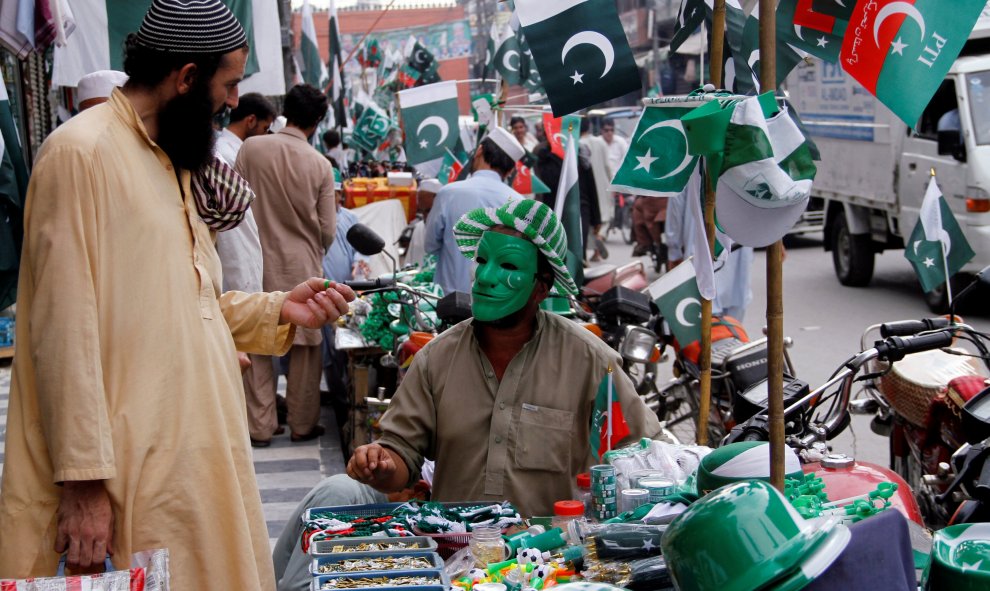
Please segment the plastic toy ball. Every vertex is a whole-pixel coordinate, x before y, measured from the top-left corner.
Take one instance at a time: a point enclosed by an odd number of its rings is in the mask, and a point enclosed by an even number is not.
[[[519,565],[532,564],[542,564],[543,562],[540,550],[532,548],[526,548],[518,551],[517,556],[517,561]]]

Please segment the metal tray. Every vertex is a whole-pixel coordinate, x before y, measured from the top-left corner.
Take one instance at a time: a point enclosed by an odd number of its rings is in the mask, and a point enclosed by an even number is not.
[[[320,591],[323,584],[331,579],[355,577],[359,578],[366,576],[392,578],[407,576],[423,576],[438,579],[442,582],[438,585],[410,586],[378,587],[360,587],[348,588],[348,591],[355,589],[373,589],[377,591],[444,591],[450,587],[450,579],[443,570],[414,570],[412,571],[393,571],[386,573],[364,573],[330,574],[314,576],[311,587],[312,591]]]
[[[365,558],[406,557],[427,558],[431,563],[429,567],[422,569],[405,569],[401,572],[414,571],[441,570],[445,567],[443,560],[435,552],[423,554],[416,554],[389,552],[353,552],[344,554],[339,553],[314,557],[310,567],[310,573],[315,576],[319,576],[323,574],[374,574],[378,576],[398,571],[388,570],[356,571],[347,573],[319,573],[319,566],[327,564],[335,564],[345,561]]]
[[[356,553],[369,554],[378,554],[385,553],[397,555],[406,554],[428,554],[436,551],[437,543],[433,538],[426,536],[394,537],[377,536],[348,538],[344,537],[313,542],[310,546],[309,555],[314,556],[335,555]],[[378,551],[358,550],[354,549],[365,543],[393,543],[418,544],[419,548],[392,549]]]

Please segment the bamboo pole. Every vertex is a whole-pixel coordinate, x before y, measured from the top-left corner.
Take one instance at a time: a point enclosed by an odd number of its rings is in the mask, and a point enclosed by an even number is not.
[[[697,445],[708,445],[708,424],[711,413],[711,382],[712,378],[711,355],[712,301],[703,298],[701,304],[701,333],[699,361],[700,367],[700,395],[696,434]],[[716,88],[721,85],[722,78],[726,15],[725,0],[714,0],[710,59],[711,79]],[[709,253],[694,253],[698,256],[711,256],[715,248],[715,189],[712,184],[710,175],[705,174],[706,186],[704,205],[704,221]]]
[[[768,247],[766,258],[767,284],[767,297],[766,316],[768,331],[768,389],[771,466],[770,475],[772,485],[783,493],[785,472],[785,444],[783,394],[783,296],[782,258],[783,245],[781,240]],[[760,27],[760,69],[761,91],[776,91],[776,2],[764,0],[759,3]]]

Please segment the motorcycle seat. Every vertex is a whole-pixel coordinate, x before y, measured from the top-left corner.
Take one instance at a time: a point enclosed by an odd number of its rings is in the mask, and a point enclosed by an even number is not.
[[[607,264],[599,265],[584,268],[584,279],[585,283],[600,278],[613,272],[617,269],[617,265]]]

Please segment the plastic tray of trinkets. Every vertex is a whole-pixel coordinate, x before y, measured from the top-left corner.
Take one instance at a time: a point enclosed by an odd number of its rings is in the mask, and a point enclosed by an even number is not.
[[[451,588],[450,580],[447,574],[442,570],[406,570],[397,571],[370,573],[350,573],[328,574],[314,576],[311,587],[311,591],[322,591],[326,583],[332,580],[344,578],[357,579],[379,579],[386,585],[371,587],[352,586],[338,587],[326,587],[330,589],[375,589],[375,591],[445,591]],[[440,584],[416,585],[387,585],[388,581],[405,577],[413,577],[439,580]]]
[[[381,536],[366,536],[368,537],[336,538],[321,540],[311,543],[309,551],[310,556],[338,555],[344,553],[379,554],[383,553],[394,554],[427,554],[436,552],[437,542],[433,538],[426,536],[393,537]],[[398,546],[381,550],[369,550],[361,547],[374,544],[388,544]]]
[[[437,553],[417,554],[389,552],[371,552],[363,553],[353,552],[353,553],[318,556],[313,558],[310,569],[311,574],[318,576],[324,574],[359,574],[363,575],[372,573],[377,575],[400,571],[440,570],[444,569],[444,561]],[[369,568],[361,570],[343,572],[345,571],[321,572],[321,567],[328,565],[336,565],[346,561],[384,560],[393,559],[397,560],[406,559],[420,559],[429,562],[429,566],[418,568],[406,566],[394,569],[382,568]]]

